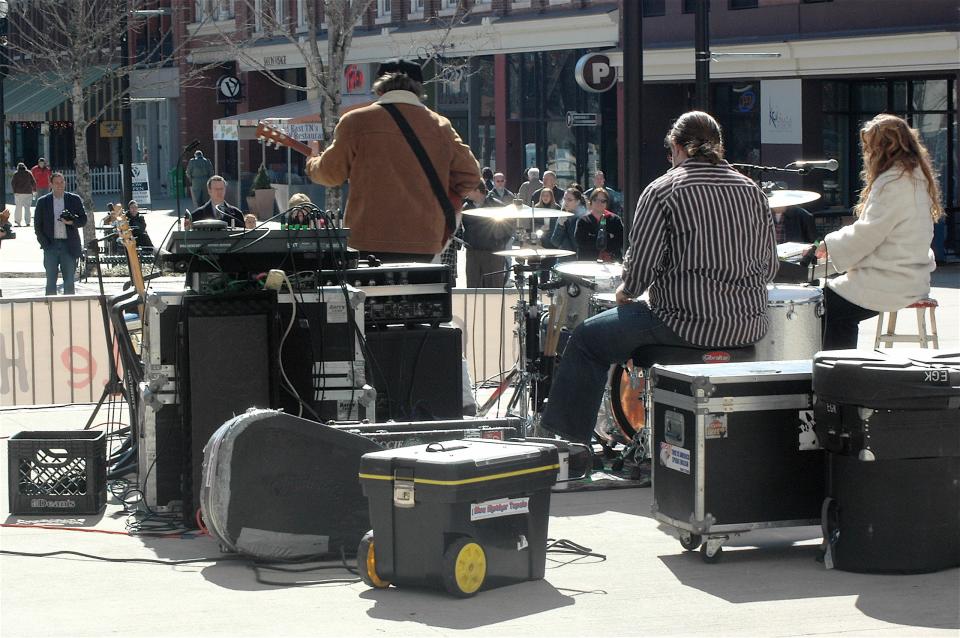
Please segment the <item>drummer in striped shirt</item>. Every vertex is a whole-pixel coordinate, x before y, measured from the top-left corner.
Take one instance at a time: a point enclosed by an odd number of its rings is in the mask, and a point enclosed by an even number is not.
[[[692,111],[678,118],[667,135],[674,167],[648,186],[641,195],[630,232],[630,245],[624,260],[623,281],[616,293],[619,306],[586,320],[575,330],[565,350],[541,423],[545,428],[573,441],[590,441],[611,364],[628,360],[633,352],[646,345],[672,345],[708,349],[749,345],[761,339],[767,331],[767,284],[773,280],[778,268],[774,230],[766,196],[754,182],[734,170],[724,159],[720,125],[708,113]],[[646,291],[650,301],[636,301]]]

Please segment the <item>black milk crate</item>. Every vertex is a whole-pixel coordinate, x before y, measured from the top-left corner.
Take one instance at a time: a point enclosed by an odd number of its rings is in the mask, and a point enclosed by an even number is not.
[[[98,514],[106,502],[106,437],[103,431],[22,431],[11,437],[8,446],[8,469],[9,505],[11,514]]]

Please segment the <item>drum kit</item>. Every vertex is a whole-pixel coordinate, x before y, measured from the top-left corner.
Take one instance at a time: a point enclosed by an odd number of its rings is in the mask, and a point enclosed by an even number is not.
[[[617,306],[615,291],[621,282],[622,264],[581,261],[560,262],[550,269],[551,279],[541,282],[541,277],[547,270],[543,260],[572,256],[573,251],[543,248],[534,230],[535,221],[572,215],[563,211],[511,204],[503,207],[466,210],[464,214],[498,220],[530,220],[530,232],[518,232],[519,246],[494,253],[514,260],[515,284],[521,293],[515,312],[520,357],[516,366],[503,381],[500,391],[514,384],[514,394],[508,405],[523,421],[528,434],[537,434],[537,422],[548,392],[556,357],[562,354],[561,338],[564,332],[570,332],[590,317]],[[770,321],[767,335],[756,344],[757,360],[771,361],[811,358],[820,349],[823,294],[818,287],[779,284],[768,286],[767,313]],[[646,371],[634,368],[630,361],[611,366],[604,398],[595,427],[595,434],[605,447],[620,444],[643,455],[649,448],[641,439],[648,437]],[[796,205],[816,200],[821,196],[815,192],[779,190],[769,194],[771,208]],[[499,390],[477,412],[484,415],[501,395]],[[541,299],[541,292],[549,292],[552,302],[544,309]]]

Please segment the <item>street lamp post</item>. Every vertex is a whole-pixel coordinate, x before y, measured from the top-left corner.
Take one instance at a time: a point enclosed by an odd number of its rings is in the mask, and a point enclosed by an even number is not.
[[[121,68],[123,69],[121,77],[121,151],[122,173],[122,201],[124,205],[132,199],[132,124],[130,94],[130,57],[129,53],[130,13],[127,10],[124,31],[121,37]]]
[[[0,0],[0,208],[6,205],[6,180],[7,168],[6,145],[6,125],[4,95],[4,80],[7,74],[7,48],[6,44],[9,4],[7,0]]]
[[[709,112],[710,104],[709,86],[710,82],[710,65],[711,57],[709,39],[709,16],[710,0],[697,0],[695,18],[695,105],[698,110]]]

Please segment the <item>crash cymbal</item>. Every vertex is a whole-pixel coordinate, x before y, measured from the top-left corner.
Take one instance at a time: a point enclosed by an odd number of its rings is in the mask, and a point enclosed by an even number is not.
[[[518,247],[494,252],[497,256],[511,257],[519,259],[528,259],[535,260],[553,257],[561,257],[573,255],[574,251],[558,249],[552,249],[537,247]]]
[[[593,261],[578,261],[559,264],[554,269],[559,273],[569,275],[576,277],[595,279],[608,279],[621,276],[623,266],[619,263],[605,263]]]
[[[774,208],[800,205],[811,202],[821,198],[820,194],[812,191],[790,190],[775,190],[768,193],[769,207]]]
[[[573,213],[554,209],[544,208],[535,208],[528,206],[516,206],[512,204],[506,206],[463,210],[463,214],[497,220],[515,219],[522,220],[555,218],[572,216]]]

